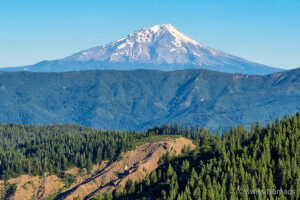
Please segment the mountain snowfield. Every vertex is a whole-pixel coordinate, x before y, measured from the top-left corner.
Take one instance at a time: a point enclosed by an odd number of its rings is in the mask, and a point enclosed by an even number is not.
[[[195,68],[202,68],[219,71],[233,73],[256,74],[262,75],[282,71],[281,69],[274,68],[248,61],[244,59],[207,47],[183,34],[170,24],[163,24],[161,25],[156,25],[150,28],[144,28],[130,34],[126,37],[110,43],[109,44],[88,49],[59,60],[49,61],[43,61],[34,65],[22,67],[10,68],[3,68],[2,71],[19,71],[26,70],[30,71],[51,72],[74,71],[97,69],[114,69],[121,70],[144,69],[148,69],[168,71]]]
[[[231,57],[221,52],[204,46],[200,43],[186,36],[177,30],[176,28],[169,24],[164,24],[162,25],[156,25],[150,28],[145,28],[131,34],[126,37],[106,45],[82,51],[62,60],[90,61],[91,60],[112,62],[117,63],[130,62],[135,63],[168,64],[180,65],[187,64],[195,65],[216,64],[222,64],[223,60],[218,60],[217,57]]]

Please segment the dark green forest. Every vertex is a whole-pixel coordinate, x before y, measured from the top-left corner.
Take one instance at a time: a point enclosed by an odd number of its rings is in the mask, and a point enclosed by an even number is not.
[[[146,176],[145,180],[141,182],[135,182],[128,180],[123,192],[114,192],[110,194],[99,195],[93,199],[101,200],[104,199],[108,200],[117,199],[129,200],[134,199],[199,200],[212,200],[217,199],[221,200],[230,199],[230,200],[241,199],[245,200],[282,199],[296,200],[300,199],[300,115],[299,113],[290,117],[284,117],[281,121],[277,120],[273,123],[263,128],[258,124],[253,125],[250,131],[240,126],[232,128],[221,135],[214,135],[206,131],[196,130],[195,139],[199,146],[193,151],[184,150],[182,155],[178,157],[171,157],[169,154],[165,155],[161,161],[162,165],[150,174]],[[156,128],[154,132],[163,134],[167,130],[163,128]]]
[[[138,145],[149,140],[151,136],[160,135],[171,135],[169,134],[183,135],[187,137],[195,137],[195,128],[188,128],[184,129],[176,125],[165,125],[159,128],[158,127],[139,132],[135,131],[102,130],[89,128],[83,126],[67,124],[65,125],[45,125],[41,126],[35,125],[28,125],[6,124],[0,126],[0,175],[1,179],[7,179],[12,177],[16,177],[22,174],[42,175],[46,172],[58,174],[72,167],[86,168],[88,172],[92,169],[93,164],[99,164],[103,160],[113,161],[121,159],[121,153],[134,149]]]
[[[88,171],[92,169],[92,164],[99,163],[103,160],[113,160],[118,159],[122,152],[130,150],[135,147],[137,140],[144,136],[141,134],[137,135],[133,130],[132,132],[108,131],[98,130],[76,125],[52,125],[47,126],[25,125],[8,124],[6,125],[0,125],[0,175],[2,179],[18,176],[24,174],[41,175],[45,172],[55,173],[57,174],[71,167],[87,168]]]

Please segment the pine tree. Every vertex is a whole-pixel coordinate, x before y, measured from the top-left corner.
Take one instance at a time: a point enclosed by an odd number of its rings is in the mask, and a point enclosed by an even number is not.
[[[156,171],[153,171],[150,176],[150,180],[152,184],[155,184],[157,181],[157,176]]]

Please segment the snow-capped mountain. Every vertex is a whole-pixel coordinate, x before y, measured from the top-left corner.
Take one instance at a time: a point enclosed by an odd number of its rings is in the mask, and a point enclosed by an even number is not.
[[[220,71],[234,73],[257,74],[266,74],[281,71],[280,69],[274,68],[248,61],[244,59],[224,53],[224,52],[207,47],[183,34],[170,24],[163,24],[161,25],[156,25],[150,28],[144,28],[128,35],[127,37],[118,40],[109,44],[88,49],[59,60],[49,61],[44,61],[31,66],[14,68],[6,68],[5,71],[18,71],[22,70],[37,71],[56,71],[54,72],[99,69],[121,69],[125,70],[138,69],[146,69],[171,70],[194,68],[203,68]]]
[[[211,49],[204,46],[200,43],[186,36],[177,30],[176,28],[169,24],[165,24],[161,25],[156,25],[150,28],[145,28],[131,34],[126,37],[106,45],[85,50],[64,59],[62,60],[90,61],[90,60],[120,63],[128,62],[154,64],[191,64],[195,65],[212,64],[218,64],[220,63],[213,58],[219,56],[225,56],[222,52]]]

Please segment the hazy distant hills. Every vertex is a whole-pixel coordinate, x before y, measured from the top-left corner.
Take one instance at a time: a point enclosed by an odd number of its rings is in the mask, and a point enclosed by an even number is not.
[[[96,47],[79,52],[65,58],[51,61],[43,61],[33,65],[21,67],[7,68],[0,69],[3,71],[23,71],[46,72],[53,72],[76,71],[98,69],[111,69],[122,70],[147,69],[169,71],[187,69],[198,69],[202,68],[212,70],[232,73],[253,74],[258,74],[263,75],[281,71],[283,69],[274,68],[256,63],[207,47],[183,34],[170,24],[163,24],[161,25],[156,25],[150,28],[144,28],[132,33],[125,37],[105,45]]]
[[[241,124],[248,125],[255,121],[266,123],[278,117],[300,111],[300,69],[286,71],[265,76],[251,75],[243,75],[224,73],[206,70],[192,69],[188,70],[166,72],[150,70],[117,71],[113,70],[88,71],[55,73],[17,72],[0,72],[0,122],[5,124],[9,122],[31,124],[75,123],[93,127],[108,129],[140,129],[156,125],[173,123],[184,125],[197,125],[206,127],[212,130],[223,129],[233,125]]]

